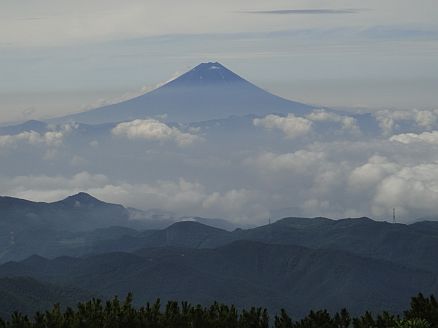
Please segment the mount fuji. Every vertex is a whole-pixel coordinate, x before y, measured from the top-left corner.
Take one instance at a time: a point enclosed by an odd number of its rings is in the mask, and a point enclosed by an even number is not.
[[[91,124],[109,123],[156,117],[168,121],[184,123],[224,118],[232,116],[242,116],[251,114],[258,115],[264,115],[272,113],[282,114],[293,113],[299,115],[307,114],[311,111],[312,106],[282,98],[272,94],[254,85],[217,62],[202,63],[179,77],[150,92],[126,101],[59,118],[53,119],[52,122],[58,123],[72,121]]]

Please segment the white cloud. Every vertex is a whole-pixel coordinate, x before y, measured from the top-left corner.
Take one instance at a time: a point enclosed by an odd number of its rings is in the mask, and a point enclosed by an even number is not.
[[[364,203],[368,207],[370,212],[374,217],[388,219],[392,218],[392,209],[396,208],[399,223],[400,222],[408,222],[424,216],[435,217],[438,210],[438,162],[413,164],[401,164],[382,156],[372,156],[366,163],[353,169],[349,176],[349,195],[359,205]]]
[[[354,118],[346,115],[342,115],[331,112],[327,112],[325,109],[321,109],[312,112],[305,117],[311,121],[318,122],[333,122],[341,124],[343,129],[348,130],[355,132],[359,132],[359,128],[357,125],[357,120]]]
[[[437,131],[414,134],[399,134],[391,138],[374,136],[367,140],[365,135],[352,141],[344,137],[333,140],[315,139],[314,132],[298,142],[276,142],[260,133],[254,141],[240,140],[231,146],[216,136],[209,138],[206,147],[197,147],[191,150],[163,147],[150,149],[146,160],[136,155],[143,143],[130,142],[130,160],[139,160],[135,165],[128,165],[128,169],[120,170],[127,161],[113,153],[110,145],[83,140],[83,144],[67,143],[78,148],[70,149],[52,147],[48,149],[61,152],[53,166],[32,163],[32,172],[45,172],[38,175],[13,178],[0,178],[0,193],[38,200],[56,200],[80,191],[88,192],[103,200],[146,209],[157,208],[173,212],[179,215],[217,217],[256,224],[264,221],[270,210],[285,209],[286,215],[315,216],[319,215],[337,218],[348,216],[370,216],[377,219],[391,219],[392,207],[396,208],[400,222],[406,222],[415,218],[438,213],[438,153],[433,151]],[[191,130],[185,126],[179,125],[173,128],[156,120],[145,120],[117,125],[119,136],[133,139],[177,142],[183,133],[198,137],[199,130]],[[21,159],[5,155],[2,159],[2,174],[14,176],[22,168],[13,165]],[[110,158],[114,160],[105,167],[105,175],[84,172],[72,174],[78,170],[99,170],[100,163]],[[291,117],[274,116],[273,126],[289,127]],[[311,117],[316,120],[339,120],[318,111]],[[401,141],[407,143],[422,142],[415,147],[407,147]],[[63,174],[68,176],[48,176],[53,168],[53,174]],[[67,164],[71,162],[77,165],[87,164],[86,168]],[[148,167],[148,173],[144,174],[144,167]]]
[[[254,181],[258,182],[259,189],[269,195],[269,202],[273,208],[294,208],[287,215],[292,215],[341,217],[349,208],[342,207],[343,196],[345,192],[346,178],[350,169],[349,165],[340,160],[334,163],[324,151],[299,150],[292,153],[275,154],[271,153],[264,153],[246,160],[244,164],[253,169]]]
[[[374,115],[376,118],[382,131],[387,135],[392,133],[396,128],[399,128],[399,123],[407,122],[411,122],[419,128],[431,129],[431,128],[435,127],[438,120],[438,110],[424,110],[413,109],[409,110],[385,110],[377,111]]]
[[[438,210],[438,158],[433,156],[423,162],[427,154],[422,154],[423,150],[413,149],[406,149],[402,152],[394,150],[390,143],[380,149],[383,155],[373,155],[360,164],[349,151],[333,153],[331,142],[314,147],[319,151],[301,150],[291,153],[276,154],[272,153],[264,153],[247,159],[244,163],[253,169],[253,177],[260,189],[265,191],[270,197],[269,204],[275,208],[291,208],[289,215],[315,216],[319,215],[338,218],[352,216],[368,216],[378,219],[390,220],[392,216],[392,207],[396,208],[399,222],[408,222],[423,216],[433,216]],[[350,149],[354,149],[357,142],[343,145]],[[360,152],[366,150],[361,146]],[[375,147],[371,147],[368,151],[372,151]]]
[[[386,177],[378,184],[372,206],[373,213],[378,216],[389,215],[393,207],[405,218],[412,220],[424,216],[431,216],[435,217],[438,210],[438,163],[429,163],[406,167]]]
[[[221,175],[221,183],[215,183],[215,179],[196,181],[192,178],[184,179],[168,179],[149,181],[112,179],[105,175],[82,172],[68,177],[40,175],[9,178],[0,178],[0,193],[34,200],[51,201],[60,199],[80,191],[85,191],[103,200],[143,209],[158,208],[182,215],[192,216],[221,217],[237,221],[256,224],[263,222],[269,214],[270,209],[290,209],[286,215],[326,216],[335,218],[366,215],[379,219],[390,219],[392,208],[396,208],[400,222],[405,222],[421,216],[432,215],[438,211],[438,160],[437,155],[422,163],[422,159],[413,156],[412,152],[392,152],[390,143],[386,143],[387,151],[381,148],[381,155],[372,155],[363,161],[359,161],[347,151],[333,153],[332,148],[338,148],[329,143],[318,145],[318,150],[303,149],[288,153],[262,152],[239,162],[244,164],[223,169],[230,174]],[[355,149],[358,143],[347,143],[342,146]],[[415,155],[422,154],[415,150]]]
[[[248,190],[244,188],[227,190],[222,192],[216,191],[210,191],[202,184],[181,179],[174,181],[167,181],[163,180],[150,183],[140,183],[134,184],[123,182],[116,182],[101,174],[92,174],[88,172],[81,172],[70,177],[54,176],[22,176],[11,179],[3,179],[0,192],[11,196],[38,201],[56,201],[82,191],[87,192],[100,199],[110,202],[118,203],[142,209],[152,209],[157,208],[174,212],[180,215],[189,215],[209,217],[221,217],[243,222],[253,223],[258,220],[267,218],[269,214],[267,207],[263,205],[265,197],[257,192]]]
[[[40,133],[33,131],[25,131],[18,134],[12,135],[0,135],[0,146],[14,146],[18,143],[23,142],[33,145],[43,144],[49,146],[59,146],[62,142],[65,134],[61,131],[49,131],[44,133]]]
[[[50,147],[57,147],[63,144],[63,139],[75,129],[79,126],[75,123],[69,123],[61,125],[58,126],[54,125],[48,127],[48,131],[44,132],[37,132],[33,130],[28,131],[24,131],[20,133],[8,135],[0,135],[0,147],[14,147],[21,143],[26,143],[32,145],[44,145]]]
[[[424,143],[429,144],[438,145],[438,131],[433,131],[431,132],[424,132],[419,134],[413,133],[408,133],[395,135],[390,138],[390,141],[393,141],[405,144],[420,143]]]
[[[269,217],[269,211],[265,204],[263,204],[263,195],[256,191],[249,190],[244,188],[242,189],[233,189],[222,193],[216,192],[210,194],[202,201],[202,207],[206,209],[210,212],[216,213],[216,217],[221,216],[227,218],[232,218],[237,216],[240,221],[244,220],[250,223],[254,223],[254,221],[259,221],[259,219],[265,219]]]
[[[87,172],[80,172],[70,177],[38,175],[23,176],[19,176],[9,179],[3,178],[1,185],[2,193],[16,197],[39,201],[55,201],[81,191],[96,187],[100,187],[110,183],[106,176],[99,174],[91,174]]]
[[[253,124],[258,127],[262,127],[269,130],[276,129],[281,130],[285,134],[287,138],[293,139],[308,134],[311,130],[312,122],[306,118],[298,117],[292,114],[289,114],[285,117],[271,114],[261,118],[257,118],[253,120]]]
[[[113,135],[126,137],[133,140],[137,139],[155,141],[168,141],[170,140],[175,142],[181,146],[185,146],[190,145],[199,140],[200,140],[200,137],[194,134],[183,132],[175,127],[171,127],[155,119],[148,119],[144,120],[136,120],[129,122],[119,123],[112,131]]]
[[[437,121],[438,116],[438,112],[437,110],[433,111],[428,111],[422,110],[424,111],[416,111],[415,116],[415,120],[417,124],[421,127],[427,128],[431,128]]]
[[[281,171],[292,171],[299,174],[306,174],[311,172],[308,168],[321,164],[325,157],[324,152],[315,152],[304,150],[300,150],[293,153],[276,154],[268,152],[262,153],[258,157],[249,159],[244,162],[248,165],[254,165],[263,170],[267,170],[276,172]]]
[[[127,183],[115,184],[109,184],[99,188],[92,188],[90,192],[104,199],[143,209],[158,208],[177,213],[180,215],[192,215],[208,217],[220,217],[242,222],[243,221],[254,222],[267,217],[268,210],[263,204],[265,199],[256,192],[245,189],[233,189],[221,192],[217,191],[210,191],[203,185],[199,183],[188,181],[184,179],[180,179],[176,181],[167,181],[163,180],[152,183],[147,183],[131,184]]]
[[[384,178],[390,174],[397,172],[401,168],[398,164],[391,162],[385,157],[377,155],[374,155],[369,159],[367,163],[353,169],[349,177],[349,184],[350,188],[356,191],[364,191],[374,187],[379,184],[382,180]]]

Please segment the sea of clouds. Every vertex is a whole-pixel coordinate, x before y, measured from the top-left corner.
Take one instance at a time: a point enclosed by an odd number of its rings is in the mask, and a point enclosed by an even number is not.
[[[2,166],[0,177],[0,194],[40,201],[54,201],[80,191],[85,191],[103,200],[143,209],[159,208],[181,215],[194,215],[208,217],[219,217],[246,224],[265,223],[269,217],[294,216],[323,216],[335,218],[367,216],[380,220],[390,220],[395,207],[398,222],[411,222],[421,218],[438,219],[438,110],[383,110],[372,113],[380,132],[372,133],[362,130],[356,116],[317,109],[305,116],[271,114],[264,117],[235,118],[190,124],[172,124],[153,118],[97,127],[74,124],[55,126],[48,125],[46,130],[38,132],[32,130],[0,135],[0,159]]]

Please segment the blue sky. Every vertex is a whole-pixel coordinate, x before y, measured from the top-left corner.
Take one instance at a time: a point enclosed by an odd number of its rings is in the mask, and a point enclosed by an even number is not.
[[[308,0],[304,1],[198,1],[78,1],[32,0],[25,3],[7,0],[0,3],[0,122],[49,117],[83,110],[130,97],[146,91],[203,61],[219,61],[237,73],[272,92],[288,98],[321,105],[372,110],[386,108],[419,108],[432,109],[437,107],[438,69],[438,2],[429,0],[331,1]]]

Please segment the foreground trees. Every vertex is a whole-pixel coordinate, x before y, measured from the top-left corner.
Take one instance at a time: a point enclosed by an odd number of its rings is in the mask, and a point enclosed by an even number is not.
[[[63,311],[59,305],[55,305],[51,310],[44,313],[37,313],[31,318],[14,312],[8,321],[0,320],[0,328],[95,328],[120,328],[124,327],[141,328],[268,328],[346,328],[350,327],[357,328],[438,328],[438,304],[434,296],[426,297],[421,294],[411,299],[411,306],[401,317],[385,312],[375,316],[368,312],[357,318],[351,318],[349,312],[344,309],[333,315],[326,310],[312,311],[305,317],[295,322],[283,309],[271,321],[266,309],[258,308],[244,309],[240,311],[233,306],[215,303],[207,308],[200,305],[195,306],[185,302],[168,302],[163,308],[158,299],[154,304],[147,303],[144,307],[134,308],[131,294],[123,302],[116,298],[104,303],[97,298],[77,305],[76,309],[68,308]]]

